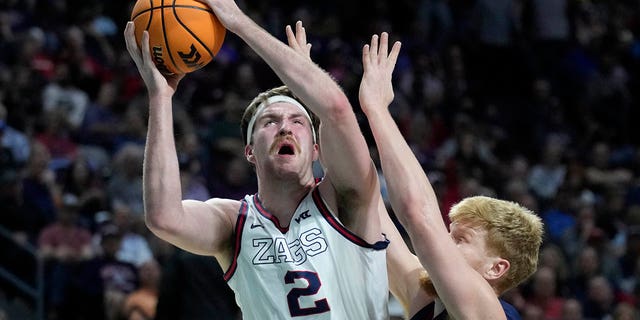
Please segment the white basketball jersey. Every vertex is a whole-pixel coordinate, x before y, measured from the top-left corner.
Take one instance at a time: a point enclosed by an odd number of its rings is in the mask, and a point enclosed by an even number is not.
[[[330,211],[321,198],[317,187],[301,201],[295,212],[288,228],[282,228],[275,217],[263,208],[257,195],[246,196],[243,200],[236,224],[234,258],[224,277],[235,293],[236,300],[241,309],[244,319],[310,319],[365,320],[388,319],[388,288],[385,253],[389,241],[380,241],[374,244],[369,244],[346,229]]]

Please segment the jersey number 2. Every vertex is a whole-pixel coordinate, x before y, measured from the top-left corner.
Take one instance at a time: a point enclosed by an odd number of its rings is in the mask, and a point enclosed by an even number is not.
[[[295,279],[304,279],[308,282],[308,286],[304,288],[292,288],[287,295],[288,306],[292,317],[309,315],[322,313],[330,310],[330,308],[326,298],[314,301],[315,307],[301,308],[298,300],[300,296],[308,296],[316,294],[319,290],[321,283],[317,273],[309,271],[288,271],[285,276],[285,283],[290,284],[294,283]]]

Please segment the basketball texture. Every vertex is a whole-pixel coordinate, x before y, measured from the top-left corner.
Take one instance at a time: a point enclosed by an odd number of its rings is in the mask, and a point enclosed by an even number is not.
[[[131,18],[135,25],[135,35],[139,48],[144,29],[149,32],[149,44],[151,56],[159,70],[165,74],[184,74],[200,69],[211,61],[221,48],[225,36],[226,30],[208,6],[202,3],[192,0],[137,0],[132,11]]]

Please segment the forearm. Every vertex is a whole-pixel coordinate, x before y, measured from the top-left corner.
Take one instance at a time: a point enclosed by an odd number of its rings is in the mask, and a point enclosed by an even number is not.
[[[391,115],[385,108],[372,108],[367,115],[373,135],[377,145],[383,171],[385,176],[389,177],[386,181],[388,188],[390,201],[399,219],[406,228],[414,226],[416,221],[422,221],[426,218],[436,217],[440,218],[439,212],[432,212],[426,208],[437,206],[437,200],[434,192],[421,166],[400,132]]]
[[[143,178],[145,219],[149,227],[163,229],[170,223],[172,217],[182,212],[182,198],[178,163],[173,133],[173,122],[171,97],[151,96],[150,100],[148,129],[143,170]]]
[[[380,201],[379,210],[378,210],[381,222],[382,231],[390,242],[388,247],[386,256],[388,275],[389,288],[392,293],[405,309],[405,313],[409,313],[412,301],[421,290],[417,280],[424,269],[416,257],[412,254],[400,233],[391,219],[382,201]]]

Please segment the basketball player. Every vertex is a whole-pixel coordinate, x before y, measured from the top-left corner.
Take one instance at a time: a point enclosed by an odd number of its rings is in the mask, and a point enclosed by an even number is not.
[[[386,319],[388,294],[385,253],[388,242],[382,233],[377,208],[380,197],[376,170],[348,99],[332,78],[312,62],[269,34],[242,12],[232,0],[206,1],[226,28],[240,37],[264,59],[286,85],[258,95],[246,110],[242,121],[246,159],[255,169],[258,180],[258,193],[240,200],[214,198],[204,202],[181,200],[181,188],[172,125],[171,100],[183,75],[163,76],[154,65],[149,53],[147,32],[143,33],[141,49],[136,45],[133,23],[129,22],[125,30],[127,48],[146,84],[149,98],[149,124],[144,164],[144,200],[146,224],[159,237],[193,253],[215,256],[226,271],[225,277],[233,290],[245,319]],[[318,181],[313,177],[312,162],[320,159],[325,167],[323,180]],[[304,28],[298,22],[295,35],[289,26],[286,30],[289,38],[306,44],[306,39],[296,38]],[[319,127],[313,127],[316,114],[320,121]]]
[[[519,315],[513,306],[499,299],[499,295],[519,284],[535,271],[543,230],[541,220],[529,210],[514,203],[487,197],[472,197],[464,199],[450,210],[450,233],[442,218],[436,197],[425,173],[398,129],[388,109],[394,96],[391,77],[401,45],[396,43],[388,54],[388,35],[384,32],[380,38],[374,36],[370,44],[363,47],[363,61],[364,73],[359,95],[362,108],[367,117],[378,148],[392,208],[407,231],[419,260],[410,252],[388,215],[383,204],[379,205],[384,231],[391,242],[387,255],[390,289],[405,308],[406,313],[412,320],[425,319],[519,319]]]

